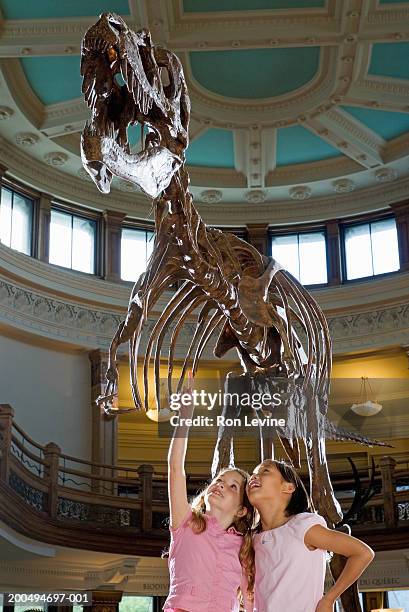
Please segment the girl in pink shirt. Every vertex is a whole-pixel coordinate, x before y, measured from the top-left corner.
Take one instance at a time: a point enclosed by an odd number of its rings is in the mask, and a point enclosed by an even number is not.
[[[205,490],[189,505],[188,501],[184,466],[189,426],[178,425],[175,429],[168,456],[168,476],[171,542],[169,552],[170,591],[164,606],[165,612],[239,612],[238,592],[240,587],[245,598],[254,583],[254,557],[251,532],[253,512],[246,494],[246,486],[249,474],[239,469],[229,468],[221,471]],[[179,419],[192,418],[193,407],[182,407],[179,411]]]
[[[373,551],[364,543],[353,537],[326,527],[325,519],[311,511],[312,504],[302,482],[295,469],[285,462],[265,460],[254,469],[247,488],[249,499],[259,516],[253,539],[255,554],[255,579],[253,612],[275,612],[283,610],[287,612],[333,612],[336,599],[351,585],[356,581],[374,557]],[[323,596],[326,564],[326,551],[332,551],[347,557],[347,562],[339,578],[328,592]]]

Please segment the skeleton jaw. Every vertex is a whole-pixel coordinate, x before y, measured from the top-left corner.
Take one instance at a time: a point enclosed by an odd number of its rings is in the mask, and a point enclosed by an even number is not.
[[[81,156],[83,165],[101,192],[109,193],[113,175],[138,185],[142,191],[152,198],[158,197],[163,190],[167,188],[174,174],[182,164],[182,160],[167,149],[159,146],[151,145],[141,152],[133,155],[125,151],[112,137],[95,134],[92,126],[86,126],[81,137]]]

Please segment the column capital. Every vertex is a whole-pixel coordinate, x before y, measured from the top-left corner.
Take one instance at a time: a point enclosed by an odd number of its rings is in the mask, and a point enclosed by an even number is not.
[[[122,223],[126,216],[126,215],[127,214],[116,211],[106,209],[103,211],[103,215],[105,222],[115,226],[115,225],[122,226]]]

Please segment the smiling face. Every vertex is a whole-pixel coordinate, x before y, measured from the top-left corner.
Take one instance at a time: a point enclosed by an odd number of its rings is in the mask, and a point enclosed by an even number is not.
[[[222,511],[227,515],[231,516],[232,521],[238,514],[243,516],[246,512],[246,508],[243,508],[243,500],[246,484],[242,475],[238,472],[234,470],[229,470],[220,473],[211,483],[207,488],[204,497],[206,510],[212,512],[215,510]]]
[[[253,471],[247,486],[247,494],[251,504],[257,508],[264,502],[282,502],[285,508],[286,508],[296,487],[294,484],[285,480],[274,462],[267,460],[258,465]]]

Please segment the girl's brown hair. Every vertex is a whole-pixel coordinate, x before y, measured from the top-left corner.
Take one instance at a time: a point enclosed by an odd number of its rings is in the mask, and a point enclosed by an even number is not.
[[[241,517],[235,517],[230,527],[233,526],[237,531],[243,535],[243,541],[239,553],[239,558],[247,579],[247,594],[248,599],[252,599],[254,590],[255,570],[254,551],[252,541],[251,529],[253,524],[254,510],[247,496],[246,488],[249,478],[249,474],[242,469],[231,467],[222,469],[212,481],[212,482],[224,474],[231,472],[237,472],[243,479],[243,498],[242,507],[247,508],[247,513]],[[200,534],[205,530],[207,525],[205,515],[206,510],[205,501],[205,497],[208,487],[206,487],[203,491],[198,494],[191,504],[192,512],[192,517],[190,525],[194,533]]]
[[[314,512],[314,508],[313,503],[300,477],[294,467],[290,464],[284,461],[279,461],[271,459],[265,459],[261,465],[271,465],[277,468],[283,480],[294,485],[295,489],[291,496],[284,513],[289,517],[304,512]],[[260,518],[257,511],[255,517],[254,530],[259,532],[261,525]]]

